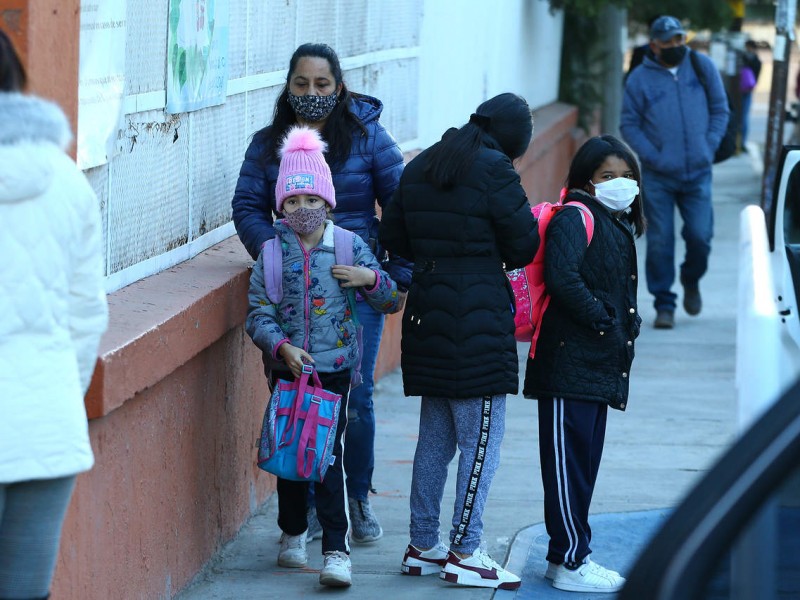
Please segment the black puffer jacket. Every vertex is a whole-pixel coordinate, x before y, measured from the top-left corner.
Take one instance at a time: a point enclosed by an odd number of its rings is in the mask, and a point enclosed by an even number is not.
[[[380,230],[381,243],[390,251],[416,263],[403,320],[401,359],[405,394],[453,398],[470,398],[501,394],[516,394],[518,389],[518,359],[514,337],[513,298],[504,269],[518,268],[531,261],[538,246],[538,231],[525,194],[511,161],[492,138],[484,135],[483,146],[467,178],[452,190],[442,191],[428,183],[424,173],[430,150],[423,152],[406,166],[397,191],[383,214]]]
[[[634,354],[634,341],[639,332],[641,321],[637,311],[637,260],[633,234],[627,221],[620,221],[590,195],[580,192],[571,192],[565,201],[577,200],[587,205],[594,215],[595,227],[591,245],[586,246],[586,230],[579,210],[563,209],[554,216],[547,229],[545,256],[545,283],[551,298],[549,306],[544,314],[534,359],[528,359],[523,395],[535,398],[552,397],[605,403],[616,409],[624,410],[627,404],[630,370]]]

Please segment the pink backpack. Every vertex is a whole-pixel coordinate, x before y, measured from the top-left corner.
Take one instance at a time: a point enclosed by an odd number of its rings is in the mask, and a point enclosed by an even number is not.
[[[587,245],[592,241],[594,227],[594,218],[589,208],[580,202],[571,202],[563,205],[560,201],[556,204],[544,202],[531,207],[531,212],[538,219],[539,246],[532,262],[524,267],[507,272],[514,293],[516,309],[515,316],[515,338],[521,342],[531,342],[529,356],[533,359],[539,332],[539,325],[543,315],[549,304],[550,298],[545,289],[544,274],[544,261],[546,237],[546,231],[552,217],[559,211],[565,207],[573,206],[580,209],[587,234]]]

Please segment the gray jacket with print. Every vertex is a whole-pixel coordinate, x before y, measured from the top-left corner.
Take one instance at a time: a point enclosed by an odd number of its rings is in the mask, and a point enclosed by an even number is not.
[[[314,358],[316,371],[324,373],[346,372],[356,365],[359,359],[355,322],[347,301],[346,291],[332,275],[331,268],[335,263],[333,225],[332,221],[326,221],[324,234],[319,244],[308,251],[304,249],[297,236],[281,219],[273,225],[282,245],[283,273],[283,298],[275,305],[267,297],[264,279],[264,253],[262,249],[251,273],[246,330],[254,342],[269,358],[272,365],[283,363],[276,351],[285,342],[304,349]],[[377,273],[376,285],[369,289],[361,288],[357,290],[375,310],[386,313],[395,311],[398,299],[396,284],[381,268],[363,240],[357,234],[353,239],[353,265],[368,267]]]

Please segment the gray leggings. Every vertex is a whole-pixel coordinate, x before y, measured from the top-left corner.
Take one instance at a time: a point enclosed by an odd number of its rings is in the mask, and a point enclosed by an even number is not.
[[[0,485],[0,600],[10,600],[47,598],[57,557],[62,525],[76,479],[75,475],[67,477],[43,480],[36,480]]]
[[[410,532],[410,543],[419,548],[429,548],[435,546],[439,538],[439,515],[449,465],[458,447],[460,451],[457,474],[455,503],[449,540],[451,550],[471,555],[479,546],[483,528],[482,515],[492,480],[499,463],[500,446],[504,433],[506,396],[498,395],[481,398],[455,399],[423,397],[420,415],[419,436],[414,461],[410,502],[411,515]]]

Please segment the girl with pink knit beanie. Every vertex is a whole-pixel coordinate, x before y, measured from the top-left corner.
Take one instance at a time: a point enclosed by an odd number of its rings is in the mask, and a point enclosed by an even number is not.
[[[396,284],[380,267],[377,260],[360,237],[344,230],[335,235],[336,227],[329,217],[330,210],[337,205],[330,171],[323,154],[326,147],[316,130],[305,127],[294,127],[288,133],[280,151],[281,159],[275,192],[277,209],[286,216],[274,223],[277,241],[281,244],[281,253],[261,251],[251,276],[246,331],[270,362],[266,367],[272,386],[278,380],[299,378],[304,364],[313,364],[325,389],[343,395],[334,449],[334,464],[329,467],[323,481],[315,485],[317,514],[323,530],[322,547],[324,562],[319,578],[321,585],[348,586],[352,583],[349,553],[347,499],[342,466],[342,438],[347,422],[347,406],[352,370],[360,364],[356,322],[357,316],[352,314],[346,293],[354,287],[375,310],[386,313],[396,310],[398,298]],[[308,482],[277,479],[278,524],[282,532],[278,563],[281,567],[302,568],[309,564],[306,548]],[[274,303],[268,298],[264,269],[277,255],[282,261],[282,297]],[[337,264],[334,243],[352,243],[353,265]]]

